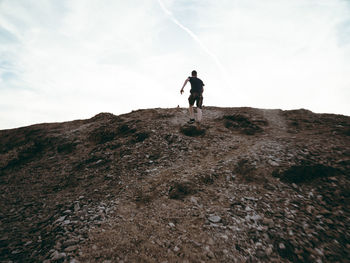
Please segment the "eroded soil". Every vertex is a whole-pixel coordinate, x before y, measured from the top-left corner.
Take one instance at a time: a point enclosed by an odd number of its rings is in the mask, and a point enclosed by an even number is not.
[[[204,120],[200,129],[186,124],[187,118],[186,108],[142,110],[119,116],[103,113],[90,119],[63,123],[42,124],[16,129],[0,131],[0,262],[7,262],[246,262],[350,262],[350,212],[349,208],[350,182],[350,117],[330,114],[315,114],[306,110],[287,111],[246,108],[220,108],[208,107],[203,110]]]

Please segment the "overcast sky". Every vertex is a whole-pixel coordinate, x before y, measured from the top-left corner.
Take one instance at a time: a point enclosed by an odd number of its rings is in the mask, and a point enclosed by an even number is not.
[[[193,69],[198,70],[198,77],[205,82],[204,105],[211,106],[248,107],[291,109],[305,108],[316,112],[350,114],[350,0],[344,0],[128,0],[0,0],[0,129],[12,128],[37,123],[89,118],[100,112],[119,114],[143,108],[187,106],[189,86],[185,87],[186,93],[181,96],[179,92],[184,81]]]

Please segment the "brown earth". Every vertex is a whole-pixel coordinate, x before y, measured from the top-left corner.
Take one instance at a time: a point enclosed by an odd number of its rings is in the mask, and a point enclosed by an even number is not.
[[[222,108],[208,107],[203,110],[204,120],[200,129],[187,124],[187,109],[161,109],[141,110],[118,116],[103,112],[90,119],[61,123],[40,124],[22,128],[0,131],[0,262],[235,262],[350,262],[350,117],[330,114],[315,114],[306,110],[281,111],[246,108]]]

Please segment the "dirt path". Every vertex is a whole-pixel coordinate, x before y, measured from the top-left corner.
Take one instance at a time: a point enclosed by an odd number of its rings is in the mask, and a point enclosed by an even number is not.
[[[262,109],[263,115],[269,123],[272,128],[271,133],[272,131],[272,135],[286,135],[286,134],[288,127],[285,119],[282,115],[281,117],[281,110],[274,110],[266,109]]]

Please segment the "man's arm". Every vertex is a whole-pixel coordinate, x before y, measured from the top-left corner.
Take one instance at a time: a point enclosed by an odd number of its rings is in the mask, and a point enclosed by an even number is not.
[[[184,91],[184,88],[189,80],[189,78],[187,78],[184,83],[181,90],[180,91],[181,95]]]

